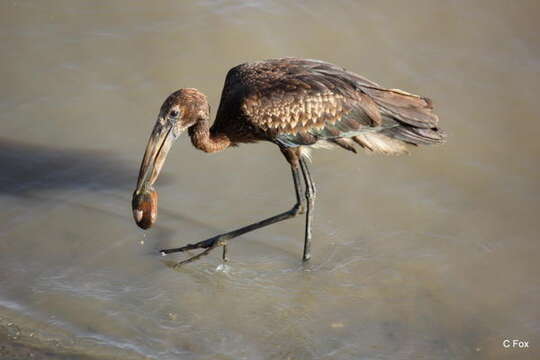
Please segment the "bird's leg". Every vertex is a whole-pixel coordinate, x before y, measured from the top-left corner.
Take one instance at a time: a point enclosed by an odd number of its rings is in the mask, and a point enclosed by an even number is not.
[[[296,203],[293,209],[297,207],[297,214],[305,214],[305,202],[306,204],[305,198],[302,194],[302,184],[300,176],[300,166],[298,162],[296,165],[291,165],[293,180],[294,185],[295,189]]]
[[[229,261],[228,254],[228,245],[226,244],[224,244],[223,247],[222,259],[224,263]]]
[[[188,263],[198,259],[203,256],[207,255],[210,251],[219,246],[224,246],[223,260],[227,259],[227,252],[225,248],[227,241],[234,238],[251,231],[294,217],[302,211],[304,207],[305,200],[301,193],[302,193],[302,186],[300,176],[300,167],[298,162],[291,164],[291,166],[297,201],[297,203],[289,210],[263,220],[229,232],[217,235],[213,237],[194,244],[189,244],[182,247],[160,250],[160,253],[163,255],[195,249],[207,249],[202,252],[192,257],[177,263],[174,267],[178,267],[186,263]]]
[[[303,261],[308,261],[311,257],[311,239],[312,235],[311,228],[313,217],[313,211],[315,202],[316,194],[316,189],[310,173],[309,168],[307,162],[305,158],[301,157],[300,162],[302,172],[306,185],[306,189],[305,196],[307,200],[306,222],[305,225],[305,235],[303,257]]]

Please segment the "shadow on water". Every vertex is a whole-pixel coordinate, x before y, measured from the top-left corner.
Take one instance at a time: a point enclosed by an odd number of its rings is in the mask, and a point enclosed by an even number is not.
[[[52,190],[83,190],[132,189],[135,183],[138,170],[138,164],[126,165],[122,159],[113,153],[102,151],[64,149],[5,139],[0,139],[0,192],[18,196],[23,196],[38,192]]]
[[[81,190],[90,191],[121,190],[117,197],[121,200],[129,199],[135,187],[138,173],[139,160],[129,164],[119,155],[106,151],[66,149],[56,147],[46,146],[8,139],[0,138],[0,194],[8,194],[13,196],[30,197],[35,196],[41,192],[56,190],[64,191]],[[163,173],[160,178],[160,184],[167,185],[171,183],[171,177]]]

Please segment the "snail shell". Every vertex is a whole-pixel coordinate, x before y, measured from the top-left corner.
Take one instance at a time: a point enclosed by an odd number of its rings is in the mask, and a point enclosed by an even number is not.
[[[138,194],[134,192],[132,202],[133,216],[136,223],[139,227],[143,229],[147,229],[151,227],[156,221],[157,217],[157,208],[158,196],[156,191],[152,189],[145,189]]]

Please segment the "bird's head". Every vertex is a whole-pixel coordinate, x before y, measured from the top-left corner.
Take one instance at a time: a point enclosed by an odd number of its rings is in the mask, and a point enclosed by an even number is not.
[[[179,135],[202,119],[209,119],[209,106],[205,95],[195,89],[180,89],[167,97],[160,109],[158,116],[147,145],[141,165],[136,188],[133,195],[132,205],[134,218],[138,226],[144,229],[149,228],[155,221],[157,213],[157,197],[153,187],[162,168],[171,146]]]

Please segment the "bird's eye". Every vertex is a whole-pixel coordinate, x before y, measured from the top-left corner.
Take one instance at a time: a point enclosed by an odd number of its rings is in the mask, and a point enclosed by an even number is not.
[[[170,117],[173,118],[177,118],[179,114],[179,111],[175,110],[172,110],[169,114]]]

